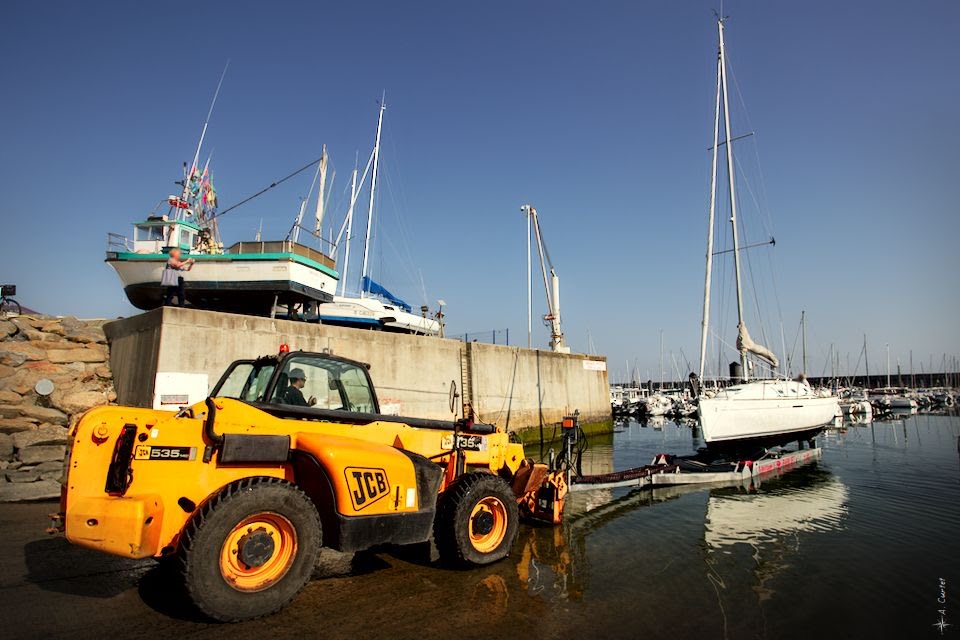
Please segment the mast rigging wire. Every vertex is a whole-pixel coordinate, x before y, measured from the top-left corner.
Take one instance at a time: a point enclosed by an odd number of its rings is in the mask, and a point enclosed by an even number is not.
[[[221,217],[233,210],[260,196],[273,188],[278,186],[288,180],[305,171],[320,162],[322,157],[315,160],[279,180],[274,182],[265,188],[218,213],[210,217],[211,221]]]

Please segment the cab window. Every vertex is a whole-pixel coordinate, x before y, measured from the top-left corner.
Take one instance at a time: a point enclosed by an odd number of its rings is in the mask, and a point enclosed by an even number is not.
[[[345,371],[341,374],[340,379],[350,403],[353,409],[351,410],[366,413],[371,413],[374,411],[372,395],[368,383],[367,376],[358,367],[354,367],[349,370]]]
[[[135,230],[135,241],[164,241],[164,228],[161,226],[137,226]]]
[[[227,397],[249,402],[255,402],[262,401],[266,387],[274,372],[276,366],[271,363],[256,363],[242,362],[235,365],[221,385],[214,392],[217,397]]]
[[[278,379],[271,401],[280,404],[369,413],[374,413],[373,398],[365,372],[357,365],[324,358],[308,356],[294,356],[288,358]]]

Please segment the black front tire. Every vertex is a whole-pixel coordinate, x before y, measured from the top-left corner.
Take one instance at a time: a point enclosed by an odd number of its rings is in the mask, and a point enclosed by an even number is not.
[[[501,560],[509,554],[518,536],[519,516],[516,498],[510,486],[501,478],[491,473],[467,473],[456,480],[439,498],[434,533],[434,539],[441,561],[453,565],[485,565]]]
[[[186,530],[179,556],[185,589],[191,601],[206,616],[221,622],[234,622],[268,615],[285,607],[309,581],[322,544],[322,532],[318,513],[311,499],[295,485],[277,478],[255,477],[241,480],[227,486],[195,515]]]

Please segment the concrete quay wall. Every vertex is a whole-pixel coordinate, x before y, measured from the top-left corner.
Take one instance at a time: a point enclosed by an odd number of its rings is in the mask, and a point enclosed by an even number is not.
[[[470,399],[481,419],[512,431],[558,423],[564,415],[579,409],[582,422],[601,422],[611,420],[606,357],[555,353],[548,351],[363,330],[249,316],[168,307],[108,323],[103,327],[110,344],[110,362],[119,404],[173,409],[177,406],[202,400],[231,361],[275,353],[283,342],[293,350],[322,351],[368,363],[383,413],[449,420],[448,396],[451,380],[461,387],[462,367],[468,371],[465,397]]]

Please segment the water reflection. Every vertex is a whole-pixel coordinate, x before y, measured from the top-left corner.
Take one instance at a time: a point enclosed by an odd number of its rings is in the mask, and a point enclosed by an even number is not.
[[[764,486],[763,491],[712,490],[708,501],[705,528],[705,542],[710,549],[720,551],[734,544],[747,544],[757,548],[765,544],[777,543],[801,532],[836,531],[842,529],[843,521],[847,514],[848,491],[839,478],[819,469],[811,469],[797,478],[784,477],[774,484]]]
[[[759,608],[776,595],[775,579],[791,568],[798,559],[803,535],[842,531],[847,517],[849,492],[839,478],[821,469],[809,468],[788,475],[758,491],[712,490],[707,503],[703,556],[707,571],[707,577],[714,588],[721,613],[734,603],[741,611],[753,600]]]

